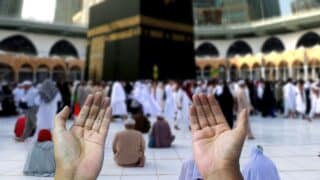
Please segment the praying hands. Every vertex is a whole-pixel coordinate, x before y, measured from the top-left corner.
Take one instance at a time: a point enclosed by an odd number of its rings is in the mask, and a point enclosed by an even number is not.
[[[101,92],[94,95],[89,95],[84,105],[81,110],[79,117],[74,122],[70,129],[66,129],[66,121],[69,116],[70,111],[68,107],[66,107],[56,116],[53,134],[54,149],[56,164],[56,171],[55,180],[95,180],[100,173],[103,162],[105,142],[108,131],[111,118],[111,109],[109,106],[109,99],[103,97]]]
[[[80,113],[79,118],[75,120],[70,130],[66,129],[66,122],[70,110],[66,106],[56,117],[55,122],[55,126],[53,135],[56,165],[56,171],[55,180],[93,180],[98,177],[102,167],[103,161],[105,142],[108,131],[111,118],[111,109],[109,106],[109,99],[103,97],[101,93],[97,93],[94,95],[90,95],[87,99]],[[231,131],[217,102],[213,96],[197,95],[192,98],[194,104],[190,109],[191,129],[192,127],[194,157],[198,168],[205,180],[239,180],[243,179],[240,172],[239,159],[246,135],[248,126],[248,110],[243,110],[238,117],[238,123],[236,128]]]
[[[230,129],[220,108],[214,96],[197,95],[193,97],[193,105],[190,109],[191,126],[193,138],[193,151],[196,164],[201,174],[205,180],[239,180],[243,179],[240,171],[239,162],[240,156],[247,132],[248,124],[248,110],[243,110],[239,115],[236,128],[232,130]]]

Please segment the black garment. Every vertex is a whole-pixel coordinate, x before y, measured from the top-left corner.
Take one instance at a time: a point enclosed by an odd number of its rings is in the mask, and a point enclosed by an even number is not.
[[[133,86],[128,82],[127,81],[124,87],[124,90],[126,94],[127,95],[131,94],[132,90],[133,90]]]
[[[311,103],[310,92],[310,88],[309,88],[305,90],[306,102],[306,115],[308,115],[310,113],[311,109]]]
[[[8,88],[10,87],[6,85],[2,87],[2,92],[1,90],[0,98],[1,102],[2,110],[0,113],[0,115],[5,116],[15,115],[17,114],[14,99],[14,97],[10,88]]]
[[[249,97],[251,102],[254,107],[256,107],[260,112],[260,108],[259,105],[261,100],[259,99],[257,95],[257,91],[254,84],[252,82],[248,82],[247,85],[249,93]]]
[[[225,117],[230,128],[233,128],[234,120],[233,112],[234,106],[234,100],[232,95],[230,91],[228,86],[225,84],[223,88],[223,93],[220,95],[215,95],[218,102]]]
[[[63,107],[67,106],[70,107],[71,103],[71,92],[69,86],[69,85],[66,81],[65,83],[59,84],[58,88],[61,94],[62,98],[62,105],[58,107],[64,108]]]
[[[269,82],[267,82],[266,81],[264,90],[263,94],[261,108],[263,118],[269,115],[273,117],[275,116],[273,112],[276,104],[276,102],[275,98],[274,93],[271,88],[271,86]]]

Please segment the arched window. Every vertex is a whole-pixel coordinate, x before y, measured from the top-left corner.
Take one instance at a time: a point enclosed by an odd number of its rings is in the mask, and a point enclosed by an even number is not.
[[[81,69],[78,67],[75,66],[71,68],[69,72],[69,79],[70,81],[81,80],[82,74]]]
[[[304,34],[299,40],[296,46],[297,48],[300,47],[312,47],[318,44],[320,44],[320,37],[317,33],[311,32],[307,32],[309,33]]]
[[[239,40],[235,42],[228,48],[227,55],[227,57],[231,57],[236,55],[240,55],[244,56],[242,55],[252,54],[253,52],[251,48],[245,41]]]
[[[219,53],[216,47],[212,44],[208,42],[206,42],[202,44],[197,48],[196,52],[196,56],[202,57],[205,56],[213,56],[218,57],[219,55]]]
[[[270,37],[272,38],[267,39],[264,43],[261,50],[264,53],[271,53],[272,51],[281,52],[285,50],[284,44],[283,43],[279,38],[275,37]]]
[[[19,71],[19,79],[21,82],[27,80],[33,81],[33,70],[32,66],[28,64],[23,64],[25,65],[22,65]]]
[[[67,57],[71,56],[77,58],[79,57],[76,49],[73,44],[66,40],[61,40],[57,42],[56,42],[51,49],[49,55],[52,56],[56,56]]]
[[[38,83],[40,83],[49,78],[50,78],[50,72],[49,67],[48,67],[45,65],[41,65],[37,68],[36,73],[36,78]]]
[[[65,79],[66,78],[66,74],[65,69],[61,66],[56,66],[53,70],[53,74],[52,72],[53,76],[52,79],[57,82]]]
[[[0,42],[0,50],[16,53],[22,53],[30,55],[37,55],[37,51],[36,48],[32,42],[27,37],[20,35],[15,35],[10,37],[9,37]]]
[[[0,63],[0,81],[3,81],[10,82],[14,81],[14,72],[10,65]]]

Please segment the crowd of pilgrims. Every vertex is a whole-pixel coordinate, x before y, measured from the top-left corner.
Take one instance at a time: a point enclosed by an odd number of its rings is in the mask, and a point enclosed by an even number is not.
[[[251,81],[241,80],[230,82],[213,79],[208,81],[195,81],[191,80],[181,81],[168,81],[164,82],[156,81],[116,82],[104,82],[96,83],[92,82],[56,83],[50,80],[45,80],[42,84],[35,85],[28,80],[14,86],[3,84],[2,89],[6,95],[2,103],[2,109],[8,112],[21,114],[17,121],[14,129],[16,141],[23,142],[28,138],[33,139],[34,145],[30,151],[24,169],[24,174],[32,176],[54,176],[55,166],[51,133],[55,114],[65,106],[70,106],[72,111],[70,120],[79,116],[80,110],[89,94],[93,94],[101,91],[105,96],[110,97],[110,105],[112,109],[113,120],[122,120],[125,128],[114,137],[112,149],[114,154],[114,162],[120,166],[131,167],[143,167],[145,163],[145,154],[146,145],[150,148],[170,148],[176,136],[172,135],[171,124],[176,131],[183,130],[190,130],[189,117],[189,108],[192,103],[192,95],[202,94],[214,95],[227,121],[228,125],[232,128],[237,115],[242,109],[251,109],[251,114],[260,114],[264,117],[274,117],[282,115],[289,118],[302,118],[310,121],[320,114],[320,90],[319,83],[311,80],[306,82],[301,80],[296,82],[289,79],[285,82]],[[261,173],[267,173],[275,180],[279,178],[276,168],[270,159],[263,155],[263,148],[259,146],[253,149],[251,159],[242,172],[245,179],[255,179]],[[183,164],[180,177],[181,180],[202,179],[192,158]],[[248,139],[255,139],[249,124],[247,135]],[[146,144],[143,134],[149,133],[149,140]],[[256,166],[267,167],[260,169]],[[154,122],[151,126],[152,118]]]

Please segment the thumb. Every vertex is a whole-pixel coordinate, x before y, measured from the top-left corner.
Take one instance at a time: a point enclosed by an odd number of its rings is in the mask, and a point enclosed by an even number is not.
[[[245,137],[247,134],[248,126],[249,126],[248,122],[249,118],[249,109],[243,109],[239,114],[237,121],[237,125],[236,130],[240,133],[241,137]]]
[[[56,115],[54,123],[54,130],[57,131],[61,131],[66,130],[66,122],[70,114],[70,110],[69,107],[65,106],[62,111],[61,111]]]

